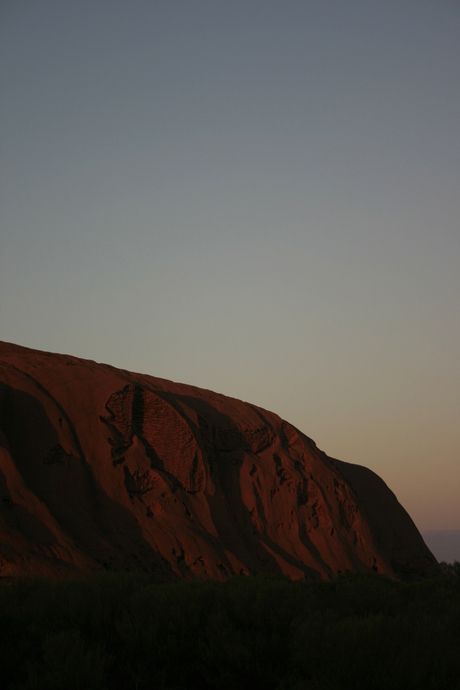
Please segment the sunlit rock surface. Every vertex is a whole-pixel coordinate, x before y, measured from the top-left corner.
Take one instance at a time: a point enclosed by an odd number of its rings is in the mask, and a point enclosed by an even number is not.
[[[284,573],[294,578],[330,578],[347,570],[374,570],[395,577],[413,577],[425,573],[435,561],[408,514],[382,480],[366,468],[331,459],[316,447],[314,442],[276,414],[216,393],[64,355],[46,353],[0,342],[0,578],[26,574],[66,577],[102,568],[149,571],[162,580],[196,577],[224,579],[235,574]]]

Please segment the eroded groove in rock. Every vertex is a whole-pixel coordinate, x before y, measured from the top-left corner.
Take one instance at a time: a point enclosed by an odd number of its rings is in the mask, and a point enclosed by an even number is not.
[[[182,486],[188,491],[196,492],[201,490],[204,485],[205,477],[201,451],[195,439],[189,426],[173,407],[161,398],[145,389],[142,393],[143,407],[143,415],[140,430],[140,435],[155,452],[163,468],[178,479]]]
[[[150,458],[152,467],[165,471],[174,476],[183,488],[192,492],[200,491],[204,487],[205,476],[201,451],[188,424],[170,404],[152,392],[137,386],[127,385],[123,389],[112,394],[106,404],[108,416],[100,419],[108,425],[112,432],[112,456],[115,465],[124,462],[126,452],[133,442],[133,437],[136,436],[143,441],[146,455]]]
[[[132,411],[135,387],[131,385],[126,385],[123,390],[114,392],[107,401],[105,406],[108,413],[107,417],[100,417],[101,421],[105,422],[112,432],[112,438],[110,440],[112,447],[111,454],[115,465],[123,458],[123,454],[132,443],[133,430],[132,421]]]

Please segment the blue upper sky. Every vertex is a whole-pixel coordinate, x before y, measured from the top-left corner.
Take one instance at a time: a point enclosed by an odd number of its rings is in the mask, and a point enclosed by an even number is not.
[[[460,4],[455,0],[226,0],[72,0],[4,2],[0,9],[1,78],[0,339],[30,347],[71,354],[207,388],[258,404],[281,415],[314,439],[330,455],[371,467],[386,481],[422,530],[460,528]]]

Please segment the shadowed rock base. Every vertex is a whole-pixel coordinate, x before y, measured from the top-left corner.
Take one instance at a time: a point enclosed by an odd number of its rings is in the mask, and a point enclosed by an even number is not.
[[[224,579],[237,573],[253,574],[263,571],[286,574],[293,578],[330,578],[347,570],[373,570],[392,576],[408,578],[421,576],[436,562],[406,511],[381,479],[370,470],[329,458],[306,436],[273,413],[212,392],[63,355],[45,353],[0,342],[0,578],[26,574],[69,577],[101,568],[148,571],[161,580],[195,577]]]

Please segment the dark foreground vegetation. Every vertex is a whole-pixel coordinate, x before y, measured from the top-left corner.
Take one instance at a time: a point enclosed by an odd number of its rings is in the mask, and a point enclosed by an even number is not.
[[[237,577],[226,582],[204,581],[155,584],[149,576],[108,572],[80,580],[56,583],[35,579],[0,585],[0,687],[15,690],[137,690],[184,689],[349,690],[454,690],[460,687],[460,564],[443,565],[429,580],[405,584],[374,574],[349,574],[331,582],[293,582],[281,577]]]

